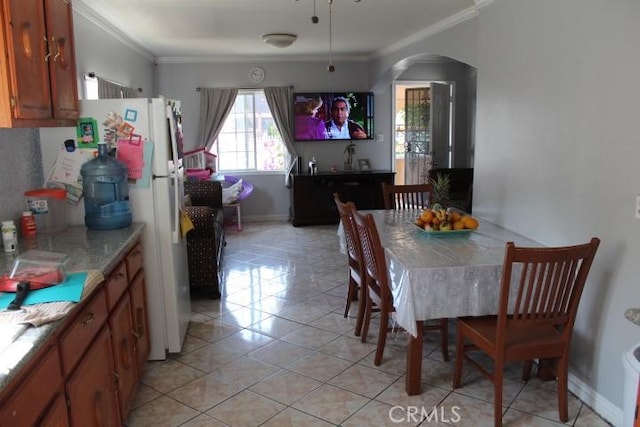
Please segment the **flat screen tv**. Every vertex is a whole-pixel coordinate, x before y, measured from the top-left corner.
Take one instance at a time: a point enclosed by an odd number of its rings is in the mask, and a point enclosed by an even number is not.
[[[316,141],[373,139],[374,131],[374,104],[373,93],[369,92],[308,92],[304,93],[294,93],[294,136],[296,141]]]

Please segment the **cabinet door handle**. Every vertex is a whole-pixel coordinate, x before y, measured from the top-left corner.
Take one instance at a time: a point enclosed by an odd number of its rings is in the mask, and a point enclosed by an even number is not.
[[[44,58],[45,62],[48,62],[49,58],[51,55],[51,49],[50,40],[45,37],[44,40],[46,42],[47,46],[47,52]]]
[[[88,313],[81,321],[82,326],[85,327],[95,319],[95,315],[92,311],[91,313]]]
[[[138,339],[142,338],[142,337],[144,333],[143,323],[144,319],[144,312],[141,308],[137,308],[136,311],[136,323],[135,328],[132,332],[135,338]]]
[[[53,58],[53,61],[56,62],[57,58],[61,56],[61,52],[60,43],[56,38],[52,36],[51,38],[51,42],[53,43],[56,48],[56,52]]]

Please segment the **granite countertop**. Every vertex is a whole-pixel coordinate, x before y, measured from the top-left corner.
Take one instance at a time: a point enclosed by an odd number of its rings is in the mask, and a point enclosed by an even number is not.
[[[133,247],[134,243],[139,239],[145,226],[143,223],[134,223],[129,227],[113,230],[89,230],[84,226],[72,226],[59,233],[48,235],[39,235],[34,239],[20,239],[18,251],[0,256],[0,274],[8,273],[14,260],[19,254],[31,249],[69,254],[69,261],[66,267],[68,272],[77,272],[91,270],[99,270],[105,275],[114,268],[122,255]],[[63,320],[59,320],[39,327],[30,327],[7,348],[1,353],[2,358],[10,362],[8,367],[4,362],[0,374],[0,392],[20,369],[56,329]]]
[[[640,326],[640,308],[631,308],[626,310],[625,315],[626,318],[633,323],[639,326]]]

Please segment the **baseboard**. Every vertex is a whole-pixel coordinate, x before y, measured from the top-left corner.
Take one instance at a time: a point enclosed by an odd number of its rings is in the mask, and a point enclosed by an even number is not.
[[[623,419],[623,410],[619,408],[601,395],[573,374],[569,373],[568,382],[568,389],[595,412],[601,417],[610,423],[615,427],[622,427]]]
[[[242,223],[248,223],[255,222],[253,223],[262,222],[276,222],[274,221],[283,222],[287,222],[289,218],[287,215],[247,215],[242,214]]]

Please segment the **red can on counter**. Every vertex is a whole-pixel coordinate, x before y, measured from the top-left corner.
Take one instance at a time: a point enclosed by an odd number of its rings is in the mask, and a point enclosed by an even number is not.
[[[36,223],[34,215],[31,211],[23,211],[21,218],[21,233],[23,237],[34,237],[36,234]]]

